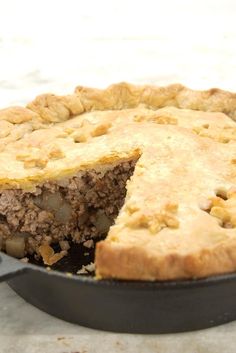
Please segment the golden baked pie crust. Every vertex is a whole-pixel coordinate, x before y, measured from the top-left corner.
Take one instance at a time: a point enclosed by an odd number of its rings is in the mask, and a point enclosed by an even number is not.
[[[172,85],[165,87],[131,85],[126,83],[121,83],[102,90],[81,87],[77,87],[74,94],[66,96],[58,96],[50,94],[39,96],[25,108],[17,107],[0,110],[0,183],[2,189],[31,189],[46,180],[59,179],[73,175],[79,171],[110,164],[134,158],[139,158],[133,175],[127,186],[127,197],[114,226],[112,226],[105,241],[99,242],[96,249],[96,273],[98,278],[112,278],[137,280],[166,280],[198,277],[236,271],[236,122],[236,94],[214,89],[207,91],[194,91],[179,85]]]

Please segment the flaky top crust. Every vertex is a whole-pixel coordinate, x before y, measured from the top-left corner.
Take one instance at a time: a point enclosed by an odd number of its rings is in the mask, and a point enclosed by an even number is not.
[[[143,104],[146,108],[155,109],[167,106],[172,106],[183,109],[189,109],[205,111],[219,112],[223,112],[236,121],[236,94],[214,88],[206,91],[198,91],[187,88],[179,84],[175,84],[164,87],[160,87],[147,85],[143,86],[132,85],[127,83],[122,83],[109,86],[106,90],[97,89],[78,86],[75,90],[75,95],[60,97],[53,95],[44,95],[40,96],[34,101],[28,105],[28,108],[35,112],[48,121],[52,122],[66,120],[71,116],[94,110],[119,110],[138,107]]]
[[[176,118],[175,114],[170,112],[175,108],[207,112],[222,112],[231,118],[236,120],[236,94],[216,89],[205,91],[194,91],[178,84],[171,85],[166,87],[146,86],[138,86],[125,83],[121,83],[110,86],[104,90],[82,87],[77,87],[74,94],[65,96],[58,96],[51,94],[46,94],[39,96],[25,108],[21,107],[11,107],[0,111],[0,162],[2,167],[0,173],[0,185],[4,188],[28,188],[33,182],[38,183],[46,179],[72,174],[77,170],[87,167],[99,162],[104,163],[128,158],[130,154],[130,149],[135,150],[140,147],[145,140],[144,135],[148,136],[152,132],[152,128],[146,124],[139,142],[134,142],[130,136],[123,136],[122,129],[129,124],[133,125],[130,129],[139,129],[139,123],[134,116],[141,115],[152,115],[149,121],[162,112],[165,116],[172,115],[172,122],[169,118],[169,124],[190,127],[187,117],[184,123],[179,122],[183,117]],[[112,145],[113,153],[108,152],[112,149],[103,150],[104,141],[106,137]],[[119,136],[119,132],[122,137],[122,144],[120,147]],[[162,107],[167,107],[167,111],[159,111]],[[198,120],[196,113],[193,119]],[[227,118],[224,114],[222,121]],[[126,116],[121,120],[121,115]],[[221,116],[217,114],[219,121]],[[159,119],[160,124],[164,123]],[[186,112],[186,117],[190,114]],[[143,122],[147,119],[143,118]]]
[[[179,85],[172,85],[165,87],[139,86],[122,83],[101,90],[81,87],[77,87],[74,94],[66,96],[44,95],[38,97],[25,108],[17,107],[0,110],[0,180],[1,188],[22,188],[29,189],[46,180],[63,178],[72,175],[80,170],[110,165],[127,159],[138,158],[134,173],[127,185],[127,196],[116,222],[111,228],[105,241],[99,243],[96,252],[96,274],[101,278],[141,279],[154,280],[200,277],[236,270],[236,122],[236,94],[214,89],[207,91],[194,91]]]

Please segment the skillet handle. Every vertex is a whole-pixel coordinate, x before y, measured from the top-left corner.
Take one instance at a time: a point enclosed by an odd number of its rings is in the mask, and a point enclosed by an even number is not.
[[[28,271],[27,265],[11,257],[0,252],[0,282],[6,281],[7,280],[25,273]]]

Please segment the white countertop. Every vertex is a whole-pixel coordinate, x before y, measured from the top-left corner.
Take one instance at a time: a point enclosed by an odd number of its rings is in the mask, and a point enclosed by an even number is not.
[[[235,75],[236,71],[236,4],[234,0],[200,0],[196,1],[178,0],[157,1],[153,0],[137,1],[120,0],[106,1],[52,0],[48,1],[12,0],[0,1],[0,107],[25,103],[41,93],[52,92],[60,94],[71,92],[77,84],[102,87],[120,81],[161,84],[180,82],[194,88],[218,87],[236,91]],[[108,333],[89,329],[64,322],[51,317],[26,303],[5,284],[0,284],[0,353],[71,353],[75,352],[86,353],[127,352],[144,353],[148,352],[165,353],[234,353],[236,345],[236,322],[207,330],[188,333],[168,335],[135,335]]]

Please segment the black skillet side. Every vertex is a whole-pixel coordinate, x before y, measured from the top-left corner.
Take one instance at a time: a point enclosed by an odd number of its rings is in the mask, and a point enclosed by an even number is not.
[[[236,274],[213,277],[201,280],[170,282],[136,282],[96,280],[92,277],[85,277],[67,274],[52,270],[48,271],[44,268],[31,264],[24,264],[0,252],[0,281],[7,280],[10,286],[22,297],[28,302],[46,312],[61,319],[88,327],[110,331],[133,333],[173,333],[201,329],[225,323],[236,319]]]

